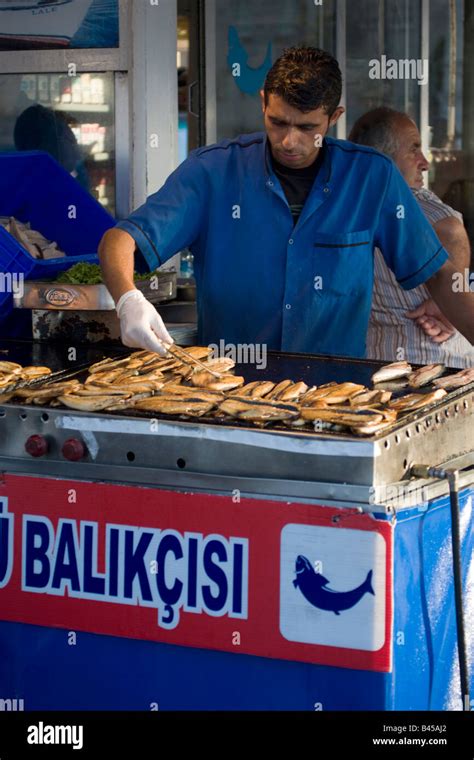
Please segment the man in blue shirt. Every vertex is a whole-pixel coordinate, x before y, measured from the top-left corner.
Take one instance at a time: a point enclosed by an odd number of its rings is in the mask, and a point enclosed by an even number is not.
[[[267,349],[364,357],[373,281],[373,248],[377,246],[402,287],[409,290],[423,282],[446,315],[470,341],[474,343],[474,293],[452,293],[453,265],[392,160],[371,149],[325,136],[340,116],[341,74],[335,58],[315,48],[291,48],[278,59],[268,73],[262,93],[265,132],[245,135],[194,151],[170,176],[164,186],[126,219],[104,235],[99,252],[105,280],[115,300],[124,344],[163,353],[163,342],[172,342],[160,317],[133,284],[133,258],[137,248],[152,270],[186,246],[194,253],[200,343],[266,344]]]

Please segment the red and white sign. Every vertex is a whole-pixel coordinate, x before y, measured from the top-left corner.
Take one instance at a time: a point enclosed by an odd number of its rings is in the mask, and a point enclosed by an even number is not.
[[[391,670],[392,600],[392,526],[352,509],[242,498],[234,491],[227,496],[182,493],[158,489],[7,475],[0,485],[0,617],[4,620],[274,658],[386,672]]]

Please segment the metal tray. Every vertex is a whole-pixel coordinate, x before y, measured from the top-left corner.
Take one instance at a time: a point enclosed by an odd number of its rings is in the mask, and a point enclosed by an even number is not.
[[[27,281],[24,285],[24,294],[14,296],[14,307],[23,309],[93,311],[111,311],[115,309],[115,305],[111,295],[104,284],[92,285],[71,285],[53,282],[37,281]],[[175,272],[166,271],[157,273],[157,279],[136,282],[136,286],[151,303],[160,303],[176,299],[177,276]]]

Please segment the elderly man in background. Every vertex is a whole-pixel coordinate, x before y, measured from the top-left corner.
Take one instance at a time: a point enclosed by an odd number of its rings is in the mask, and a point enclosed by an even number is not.
[[[386,264],[379,250],[375,248],[373,301],[367,336],[367,357],[390,361],[401,359],[420,364],[439,363],[461,368],[474,366],[474,348],[448,321],[430,297],[428,290],[423,284],[409,291],[402,289]],[[348,139],[353,142],[372,147],[390,157],[396,164],[457,269],[461,272],[470,265],[470,249],[469,240],[463,224],[462,215],[443,202],[431,191],[423,188],[423,172],[428,170],[429,164],[422,151],[420,134],[414,122],[405,114],[386,107],[381,107],[373,110],[360,117],[354,125]]]

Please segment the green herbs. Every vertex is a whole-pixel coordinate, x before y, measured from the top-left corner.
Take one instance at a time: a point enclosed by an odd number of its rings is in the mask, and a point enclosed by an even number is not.
[[[82,262],[76,264],[66,271],[58,275],[57,282],[65,284],[82,285],[93,285],[103,283],[101,269],[99,265]]]
[[[94,285],[103,283],[101,267],[97,264],[93,264],[82,262],[76,264],[66,271],[59,274],[56,280],[58,283],[74,285]],[[150,279],[156,272],[151,272],[143,274],[134,273],[134,280],[139,281]]]
[[[149,272],[142,274],[140,274],[136,272],[134,272],[134,280],[137,281],[141,281],[150,279],[152,276],[156,276],[158,272],[154,271],[153,272]]]

